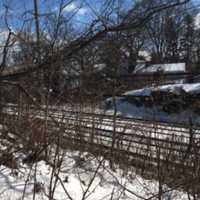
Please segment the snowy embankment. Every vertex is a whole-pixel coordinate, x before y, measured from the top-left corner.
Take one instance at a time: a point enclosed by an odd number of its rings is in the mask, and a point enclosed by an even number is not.
[[[54,196],[53,199],[58,200],[64,200],[68,199],[73,200],[109,200],[113,199],[124,200],[138,200],[150,198],[157,199],[159,188],[159,183],[154,180],[146,180],[136,173],[136,169],[133,167],[126,168],[122,170],[118,165],[114,165],[115,171],[111,170],[109,162],[100,156],[94,156],[86,152],[81,152],[69,150],[64,150],[60,148],[55,151],[56,146],[52,146],[50,152],[52,153],[47,157],[45,156],[37,157],[37,161],[33,160],[29,153],[24,154],[22,151],[17,151],[13,144],[9,140],[1,138],[0,167],[0,199],[5,200],[49,200],[49,193],[53,191],[55,186]],[[176,189],[171,189],[165,185],[163,185],[163,200],[187,200],[188,198],[187,194]],[[10,138],[15,138],[13,134],[9,133]]]
[[[126,91],[125,95],[145,96],[151,96],[152,92],[158,91],[163,92],[173,93],[176,94],[180,94],[180,95],[185,92],[185,93],[190,94],[200,94],[200,83],[195,83],[193,84],[177,84],[167,85],[155,87],[146,88],[133,91],[127,92]]]
[[[143,119],[158,120],[172,122],[180,122],[189,123],[192,118],[192,122],[196,124],[200,124],[200,103],[199,99],[200,95],[200,83],[196,83],[194,84],[178,84],[168,85],[156,87],[151,87],[137,90],[129,91],[124,93],[123,97],[118,97],[116,101],[118,115],[129,117],[141,118]],[[112,99],[110,98],[106,100],[106,105],[107,113],[112,113],[113,111]]]
[[[86,199],[91,200],[102,200],[118,199],[129,200],[127,199],[138,200],[154,196],[157,197],[158,191],[158,183],[155,181],[146,180],[135,174],[134,169],[125,175],[123,171],[118,169],[114,172],[110,169],[107,161],[100,162],[102,158],[97,159],[85,152],[81,155],[77,152],[65,152],[65,153],[58,177],[59,177],[56,186],[54,199],[61,200],[71,199],[72,200]],[[0,199],[9,200],[33,199],[33,188],[37,186],[35,200],[48,200],[49,190],[51,179],[52,167],[44,161],[41,161],[36,164],[19,164],[18,169],[12,170],[7,167],[3,166],[0,167]],[[187,199],[187,195],[179,191],[173,190],[163,194],[163,200],[167,200],[171,199],[176,200],[182,200]],[[164,185],[164,191],[170,190]],[[55,175],[53,178],[53,185],[55,180]]]

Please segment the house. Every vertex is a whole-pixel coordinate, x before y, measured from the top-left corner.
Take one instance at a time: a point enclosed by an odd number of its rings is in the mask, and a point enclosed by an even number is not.
[[[134,74],[142,74],[146,73],[150,74],[158,72],[169,73],[185,73],[186,71],[186,64],[184,63],[177,63],[161,64],[155,64],[149,65],[145,63],[140,63],[136,65],[134,72]]]
[[[13,56],[15,53],[19,51],[18,45],[19,43],[18,38],[14,35],[9,35],[9,31],[5,30],[1,30],[0,33],[0,62],[1,64],[4,58],[5,48],[6,50],[6,64],[7,66],[11,66],[16,63],[15,62]],[[9,37],[9,41],[8,39]]]

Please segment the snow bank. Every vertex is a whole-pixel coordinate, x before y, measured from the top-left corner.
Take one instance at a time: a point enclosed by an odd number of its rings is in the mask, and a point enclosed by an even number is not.
[[[140,176],[136,175],[134,169],[128,171],[125,177],[123,170],[118,169],[114,172],[110,170],[108,162],[104,161],[99,169],[93,182],[86,195],[88,200],[98,200],[102,199],[106,200],[110,200],[113,194],[113,199],[119,199],[127,200],[129,199],[138,200],[142,198],[147,198],[158,193],[158,182],[144,179]],[[91,181],[96,170],[99,165],[99,160],[86,153],[82,153],[82,157],[78,152],[67,152],[64,159],[59,176],[63,182],[65,189],[63,187],[59,181],[58,181],[55,192],[55,199],[62,200],[67,200],[66,190],[73,200],[81,200]],[[24,192],[26,200],[33,200],[34,167],[30,172],[31,166],[23,165],[22,164],[17,174],[13,174],[12,171],[4,166],[0,166],[0,199],[7,200],[17,200],[22,199],[23,193]],[[36,176],[37,182],[41,184],[44,189],[37,193],[35,199],[40,200],[48,200],[48,191],[51,175],[52,168],[43,161],[40,161],[37,165],[37,171]],[[174,200],[187,200],[187,195],[180,191],[174,190],[166,193],[163,198],[163,200],[173,199]],[[77,165],[79,158],[83,161],[81,165]],[[26,182],[27,182],[26,189],[24,189]],[[170,188],[165,187],[167,191]],[[29,176],[29,180],[26,180]]]
[[[158,106],[155,102],[150,106],[145,106],[145,103],[138,97],[150,97],[156,94],[154,92],[160,93],[161,92],[179,95],[177,99],[170,99],[176,101],[176,105],[177,104],[181,106],[178,102],[183,102],[179,98],[183,94],[193,95],[200,94],[200,83],[196,83],[194,84],[178,84],[168,85],[156,87],[152,87],[136,90],[129,91],[124,93],[124,97],[117,98],[117,114],[126,117],[140,118],[143,119],[163,121],[172,122],[184,123],[188,123],[192,117],[194,124],[200,124],[200,115],[195,111],[191,109],[191,106],[187,106],[187,107],[179,111],[177,106],[176,112],[172,113],[169,113],[163,110],[164,105],[169,105],[171,101],[167,98],[165,102],[163,97]],[[107,114],[113,114],[112,98],[106,100],[107,110]],[[134,96],[133,100],[131,100],[131,96]]]
[[[183,92],[190,94],[199,94],[200,92],[200,83],[195,83],[191,84],[175,84],[160,86],[156,87],[152,87],[136,90],[131,91],[124,93],[125,95],[142,96],[149,96],[155,91],[167,92],[171,93],[180,94]]]

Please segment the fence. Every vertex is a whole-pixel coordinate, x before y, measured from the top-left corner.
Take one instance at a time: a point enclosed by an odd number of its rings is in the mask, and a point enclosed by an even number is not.
[[[178,165],[184,165],[184,163],[191,167],[193,166],[196,161],[200,159],[200,127],[191,124],[171,123],[159,121],[154,121],[139,119],[119,117],[115,118],[112,116],[101,114],[60,110],[56,109],[49,109],[48,124],[50,130],[55,130],[56,125],[52,118],[64,129],[63,141],[68,142],[71,144],[84,146],[84,148],[90,149],[90,147],[108,154],[112,149],[117,156],[126,157],[133,159],[151,160],[151,163],[156,163],[158,159],[165,163],[172,163]],[[22,117],[27,115],[27,113],[41,119],[45,118],[42,111],[38,112],[29,106],[29,110],[24,111],[18,115],[19,108],[15,106],[9,106],[3,116],[5,124],[7,120],[15,120],[20,122],[21,119],[26,120]],[[115,134],[115,140],[113,145],[113,137]]]

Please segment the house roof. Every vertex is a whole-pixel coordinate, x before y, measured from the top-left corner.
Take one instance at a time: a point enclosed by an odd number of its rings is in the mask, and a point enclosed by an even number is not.
[[[163,64],[155,64],[147,66],[146,64],[142,63],[137,65],[136,66],[136,67],[134,71],[134,73],[153,73],[161,71],[166,72],[185,72],[186,70],[186,64],[184,63],[179,63]]]

